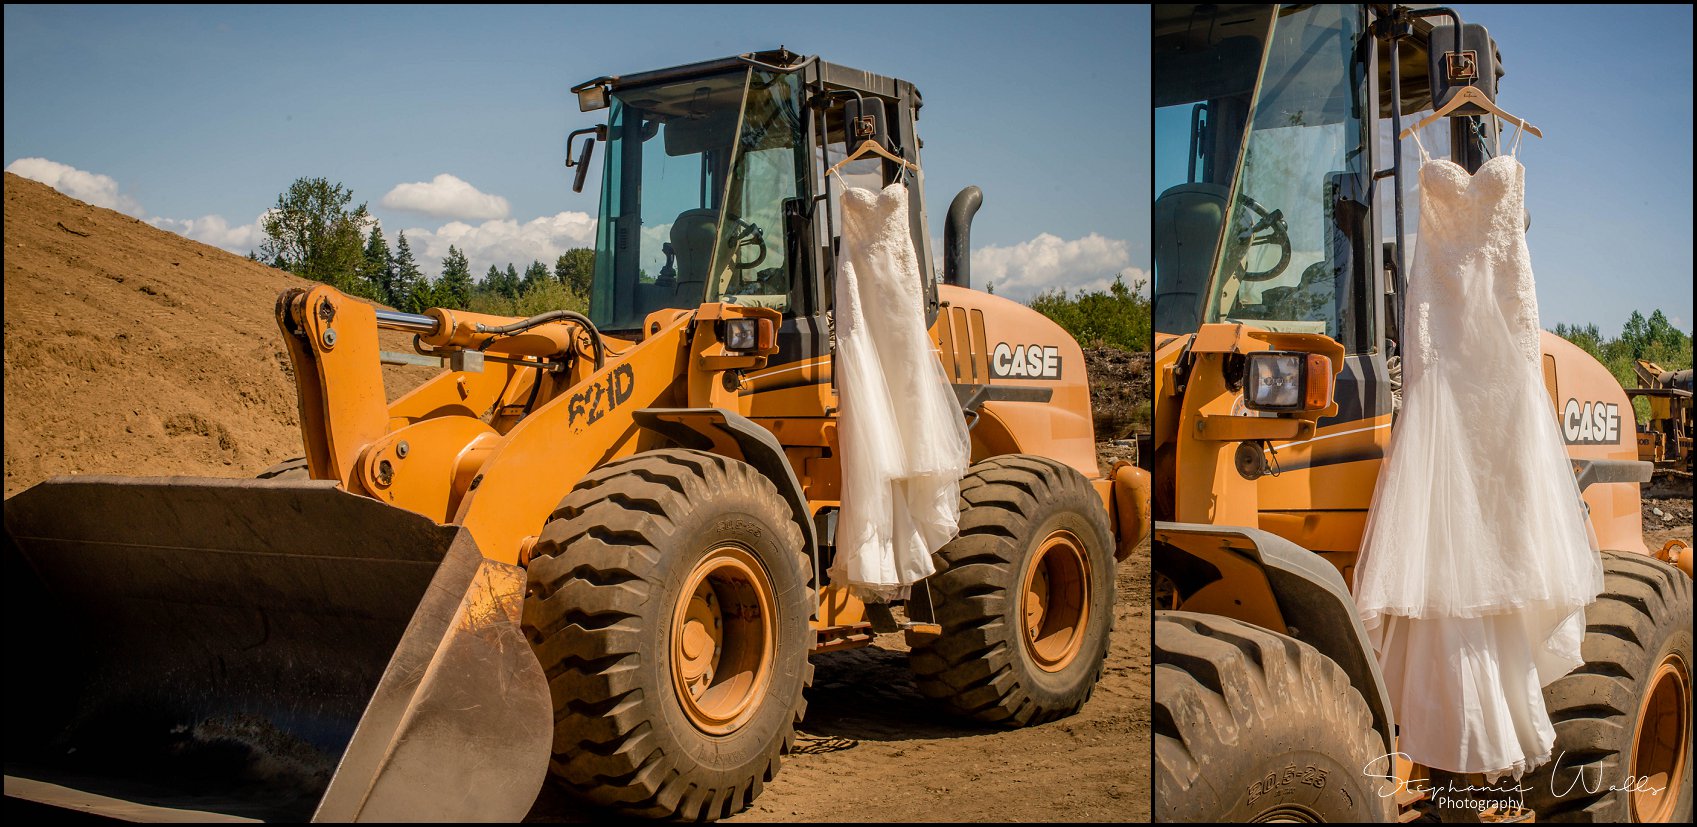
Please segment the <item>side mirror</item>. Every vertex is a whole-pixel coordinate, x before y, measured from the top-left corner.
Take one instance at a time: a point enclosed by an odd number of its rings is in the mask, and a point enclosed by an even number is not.
[[[574,131],[568,137],[566,151],[566,164],[568,168],[577,167],[572,187],[573,192],[581,192],[584,184],[589,164],[593,154],[593,148],[597,139],[606,140],[606,128],[603,124]],[[575,140],[582,135],[589,135],[588,139],[584,142],[580,155],[575,161],[572,157],[572,147]]]
[[[596,142],[593,137],[584,142],[581,154],[576,164],[577,170],[574,177],[572,188],[574,193],[581,193],[584,185],[590,161],[593,155],[593,150]]]

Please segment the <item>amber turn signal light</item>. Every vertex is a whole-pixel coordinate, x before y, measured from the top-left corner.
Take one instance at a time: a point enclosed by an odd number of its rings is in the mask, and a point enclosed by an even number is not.
[[[771,319],[763,318],[732,318],[723,321],[723,342],[726,350],[736,352],[768,351],[775,349],[776,327]]]

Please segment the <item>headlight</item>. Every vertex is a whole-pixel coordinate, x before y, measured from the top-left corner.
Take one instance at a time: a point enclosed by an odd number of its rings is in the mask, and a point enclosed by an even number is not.
[[[1319,354],[1297,352],[1264,351],[1247,354],[1244,381],[1244,404],[1251,410],[1274,412],[1320,411],[1331,404],[1333,374],[1330,360]]]
[[[753,351],[760,345],[760,318],[733,318],[724,321],[724,336],[723,341],[725,349],[731,351]]]

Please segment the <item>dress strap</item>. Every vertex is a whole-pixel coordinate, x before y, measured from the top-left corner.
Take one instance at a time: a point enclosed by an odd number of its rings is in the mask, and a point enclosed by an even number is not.
[[[1419,138],[1418,130],[1410,133],[1419,151],[1423,163],[1431,159],[1430,158]]]
[[[1517,124],[1517,129],[1514,141],[1512,145],[1510,154],[1517,158],[1517,153],[1523,137],[1525,133],[1525,124],[1522,122]]]

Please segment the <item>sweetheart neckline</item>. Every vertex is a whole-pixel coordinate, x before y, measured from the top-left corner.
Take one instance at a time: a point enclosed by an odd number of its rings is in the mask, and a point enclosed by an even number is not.
[[[865,192],[875,192],[880,196],[894,188],[906,189],[906,185],[900,181],[896,181],[875,190],[867,187],[850,186],[844,187],[844,192],[857,190]]]
[[[1464,166],[1448,158],[1428,158],[1424,161],[1422,166],[1438,163],[1446,163],[1453,167],[1462,171],[1470,180],[1478,177],[1479,172],[1483,171],[1487,165],[1496,160],[1505,158],[1513,161],[1518,165],[1518,160],[1511,155],[1497,155],[1484,161],[1476,172],[1468,173]]]

